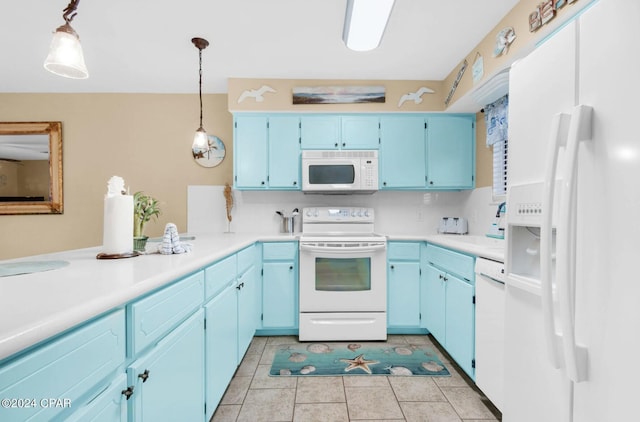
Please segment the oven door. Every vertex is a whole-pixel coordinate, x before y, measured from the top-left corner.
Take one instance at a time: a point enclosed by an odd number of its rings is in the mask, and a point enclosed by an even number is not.
[[[334,240],[323,242],[307,242],[300,240],[300,312],[386,312],[386,241],[355,242]]]

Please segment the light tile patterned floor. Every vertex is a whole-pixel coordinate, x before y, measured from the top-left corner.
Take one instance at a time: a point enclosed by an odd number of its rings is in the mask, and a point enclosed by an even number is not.
[[[291,421],[295,422],[392,421],[476,422],[502,420],[499,413],[449,357],[433,344],[432,336],[395,335],[388,338],[387,343],[402,344],[431,345],[451,373],[451,377],[352,376],[320,377],[269,377],[269,372],[275,351],[284,345],[297,344],[297,336],[255,337],[250,347],[212,418],[212,422],[226,422]]]

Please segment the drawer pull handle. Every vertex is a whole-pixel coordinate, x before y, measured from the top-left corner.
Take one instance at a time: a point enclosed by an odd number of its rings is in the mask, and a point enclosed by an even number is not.
[[[394,265],[392,265],[389,267],[393,270],[395,268]]]
[[[128,389],[122,390],[121,394],[125,396],[127,401],[133,395],[134,387],[132,386],[130,386],[126,388]]]
[[[142,379],[143,383],[145,383],[149,377],[149,371],[148,369],[144,369],[146,370],[141,374],[138,375],[138,378]]]
[[[289,270],[293,270],[293,266],[291,266],[290,265]]]

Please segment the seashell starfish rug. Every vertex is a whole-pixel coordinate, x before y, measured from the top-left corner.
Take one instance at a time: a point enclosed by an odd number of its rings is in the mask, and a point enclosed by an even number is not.
[[[270,372],[270,376],[331,376],[356,375],[434,376],[450,376],[450,372],[439,359],[435,351],[427,346],[385,344],[378,346],[369,344],[365,345],[357,343],[310,343],[284,347],[276,351]]]

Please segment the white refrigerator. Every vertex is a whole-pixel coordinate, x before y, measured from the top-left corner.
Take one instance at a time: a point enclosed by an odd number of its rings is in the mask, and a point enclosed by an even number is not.
[[[506,250],[505,366],[503,422],[606,422],[640,420],[640,219],[640,20],[640,0],[598,0],[588,7],[574,20],[545,41],[526,57],[514,64],[510,72],[508,177]]]

